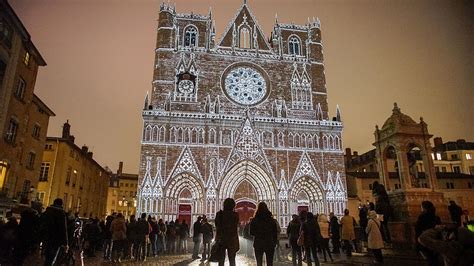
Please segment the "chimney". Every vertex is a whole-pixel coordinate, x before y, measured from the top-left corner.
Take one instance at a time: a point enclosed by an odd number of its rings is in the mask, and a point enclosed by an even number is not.
[[[70,135],[68,139],[69,139],[69,142],[70,140],[73,144],[75,140],[75,137],[72,135]]]
[[[123,161],[119,162],[119,167],[117,171],[117,175],[121,175],[123,170],[123,162],[121,162]]]
[[[455,142],[458,144],[462,144],[466,143],[466,140],[464,139],[459,139]]]
[[[345,151],[346,156],[349,156],[350,157],[352,153],[351,148],[346,148]]]
[[[88,147],[85,145],[83,145],[81,149],[84,154],[87,154],[88,152]]]
[[[70,129],[71,125],[69,124],[68,120],[63,124],[62,137],[62,138],[67,139],[69,139],[70,135]]]
[[[354,151],[353,154],[353,156],[357,157],[358,156],[358,152],[356,151]]]
[[[434,140],[434,145],[435,147],[439,147],[443,145],[443,141],[441,137],[435,137]]]
[[[89,158],[91,158],[92,160],[93,156],[93,152],[87,152],[88,159]]]

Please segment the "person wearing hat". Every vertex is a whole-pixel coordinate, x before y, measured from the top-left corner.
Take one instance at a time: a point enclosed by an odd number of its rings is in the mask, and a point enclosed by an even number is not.
[[[382,249],[384,246],[382,235],[380,230],[381,224],[377,217],[377,213],[373,210],[368,212],[368,221],[366,229],[366,231],[368,238],[368,249],[371,250],[374,255],[376,264],[377,263],[383,263]]]

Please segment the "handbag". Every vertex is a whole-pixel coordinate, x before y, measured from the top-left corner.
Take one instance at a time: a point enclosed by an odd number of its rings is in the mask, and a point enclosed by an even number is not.
[[[304,234],[302,230],[301,229],[299,236],[297,240],[297,245],[299,246],[303,246],[304,244]]]
[[[222,241],[220,238],[216,238],[216,239],[212,246],[211,245],[210,255],[208,260],[211,262],[217,262],[222,261],[223,258],[225,258],[225,249]],[[221,225],[222,223],[222,212],[219,221],[220,219]]]

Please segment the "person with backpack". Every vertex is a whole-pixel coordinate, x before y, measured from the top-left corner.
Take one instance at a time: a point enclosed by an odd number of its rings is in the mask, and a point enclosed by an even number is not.
[[[67,253],[68,249],[67,223],[67,219],[65,211],[63,209],[63,200],[60,198],[56,198],[51,206],[47,207],[46,211],[41,215],[40,220],[40,234],[42,237],[43,246],[45,247],[45,261],[44,265],[51,266],[60,248],[63,248],[63,253]]]

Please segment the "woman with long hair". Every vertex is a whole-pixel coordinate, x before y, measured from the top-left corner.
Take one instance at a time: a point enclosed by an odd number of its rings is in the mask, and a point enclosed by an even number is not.
[[[321,247],[324,257],[324,261],[327,262],[326,253],[327,253],[332,263],[333,259],[331,253],[329,249],[329,240],[330,236],[329,229],[329,221],[326,215],[321,213],[318,217],[318,224],[320,228],[321,236],[322,236]]]
[[[215,221],[216,229],[216,241],[221,241],[224,252],[224,256],[221,257],[219,261],[219,266],[224,265],[225,259],[225,250],[227,250],[228,257],[230,266],[235,266],[236,264],[235,260],[236,254],[239,249],[238,228],[239,222],[239,218],[238,213],[234,211],[236,205],[235,201],[231,198],[226,198],[223,204],[224,209],[216,213]]]
[[[263,265],[263,253],[266,257],[266,265],[273,265],[273,258],[278,239],[278,229],[276,221],[267,206],[265,202],[260,202],[257,207],[256,213],[250,223],[250,233],[254,238],[254,249],[257,265],[258,266]]]

